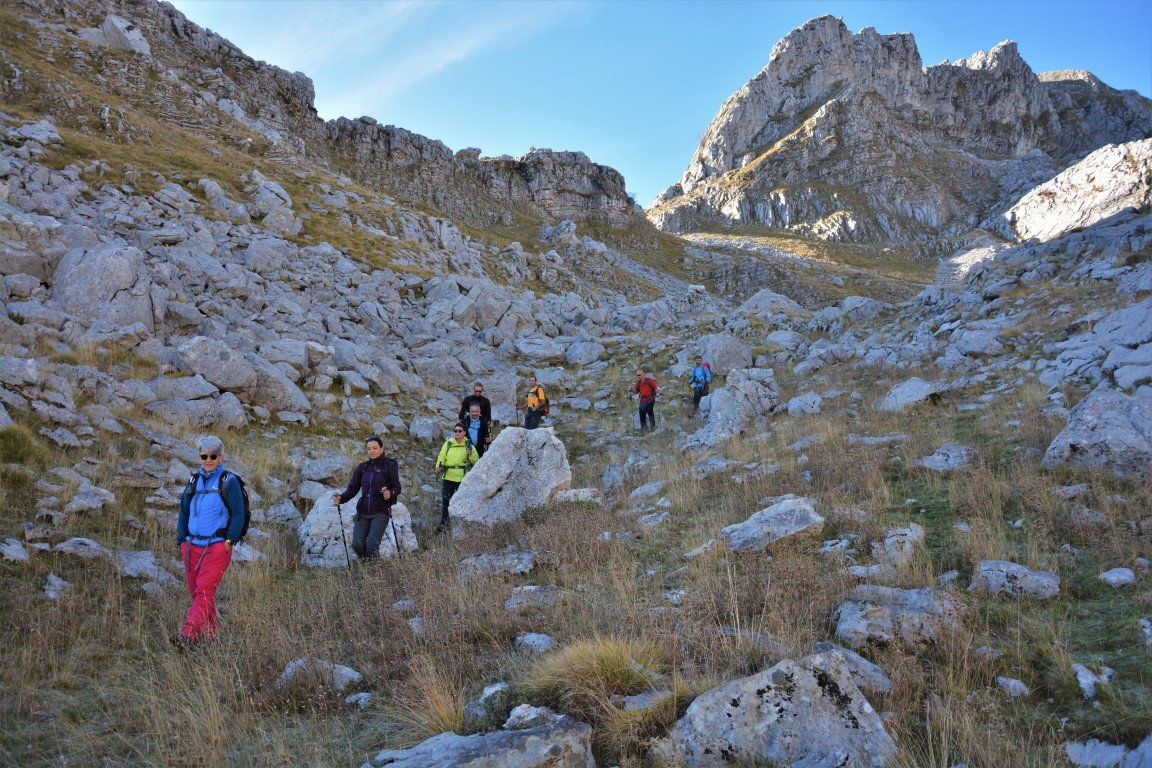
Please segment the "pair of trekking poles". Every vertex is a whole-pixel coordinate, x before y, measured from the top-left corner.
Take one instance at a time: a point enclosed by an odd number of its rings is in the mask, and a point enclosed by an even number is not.
[[[351,564],[350,556],[346,539],[346,535],[342,520],[342,511],[343,503],[337,504],[339,526],[346,559],[346,567],[350,569]],[[403,557],[401,545],[394,521],[389,510],[389,524],[392,530],[392,535],[398,559]]]

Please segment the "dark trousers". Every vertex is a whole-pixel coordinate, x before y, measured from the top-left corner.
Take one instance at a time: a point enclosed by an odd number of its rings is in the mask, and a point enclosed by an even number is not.
[[[703,397],[708,394],[708,389],[707,385],[697,385],[693,387],[693,413],[696,413],[699,409],[700,402]]]
[[[538,427],[542,421],[543,415],[539,410],[530,409],[526,411],[524,425],[526,429],[534,429]]]
[[[390,514],[368,516],[356,515],[352,539],[352,547],[357,556],[362,559],[372,559],[378,557],[381,542],[386,533],[387,526],[390,519]]]
[[[449,522],[449,507],[450,501],[459,487],[461,482],[445,480],[442,481],[442,503],[441,516],[438,529],[448,526]]]
[[[645,424],[646,417],[651,429],[655,429],[655,418],[654,413],[655,399],[645,402],[641,402],[639,406],[640,428],[643,431]]]

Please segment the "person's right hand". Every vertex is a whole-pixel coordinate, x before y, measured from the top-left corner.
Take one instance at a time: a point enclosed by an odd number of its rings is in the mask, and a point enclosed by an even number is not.
[[[333,502],[338,505],[342,503],[341,496],[342,495],[338,493],[334,493],[333,496]]]

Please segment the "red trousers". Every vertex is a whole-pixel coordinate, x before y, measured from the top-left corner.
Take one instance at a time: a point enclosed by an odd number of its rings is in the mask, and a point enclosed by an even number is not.
[[[223,576],[231,561],[232,551],[222,540],[203,548],[185,541],[181,546],[186,581],[192,600],[181,634],[192,640],[207,639],[214,637],[218,629],[219,621],[214,599],[216,591]]]

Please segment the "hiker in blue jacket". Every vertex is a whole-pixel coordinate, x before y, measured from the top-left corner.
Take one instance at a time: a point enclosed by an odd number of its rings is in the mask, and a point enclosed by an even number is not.
[[[177,525],[177,542],[181,552],[187,586],[192,600],[181,632],[170,636],[171,642],[179,647],[185,647],[216,636],[220,622],[213,597],[231,560],[233,547],[241,539],[244,522],[244,495],[239,478],[224,469],[223,442],[216,436],[204,436],[196,442],[201,464],[187,485],[182,496]]]
[[[712,374],[710,364],[702,361],[701,355],[696,355],[694,359],[694,363],[691,370],[690,383],[693,393],[693,415],[698,412],[701,399],[709,393],[709,386],[712,379]]]

